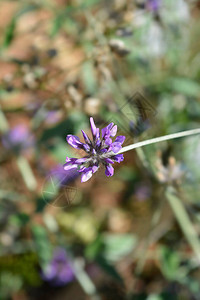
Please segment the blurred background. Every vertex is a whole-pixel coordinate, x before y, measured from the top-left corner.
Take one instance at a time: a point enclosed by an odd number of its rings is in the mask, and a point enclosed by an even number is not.
[[[0,300],[57,300],[102,300],[196,300],[200,299],[200,206],[199,202],[200,162],[200,144],[199,135],[151,145],[125,153],[123,162],[115,164],[115,173],[113,177],[106,177],[102,168],[87,183],[82,183],[77,173],[62,170],[66,157],[81,157],[82,153],[70,147],[66,141],[67,134],[75,134],[81,138],[81,128],[90,135],[89,117],[93,117],[98,127],[102,128],[111,122],[118,124],[118,133],[126,136],[125,145],[159,136],[199,127],[200,121],[200,45],[199,40],[200,18],[200,1],[190,0],[101,0],[15,0],[0,0]]]

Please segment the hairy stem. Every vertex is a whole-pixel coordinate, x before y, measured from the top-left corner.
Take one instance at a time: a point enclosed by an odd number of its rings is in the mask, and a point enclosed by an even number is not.
[[[132,144],[128,146],[123,147],[117,154],[123,153],[137,148],[142,147],[147,145],[156,143],[173,139],[189,136],[193,135],[200,134],[200,128],[196,128],[198,129],[194,129],[181,132],[167,135],[155,138],[140,142]]]

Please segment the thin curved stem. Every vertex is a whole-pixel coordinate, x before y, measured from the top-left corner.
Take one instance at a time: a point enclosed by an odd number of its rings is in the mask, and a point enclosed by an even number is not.
[[[196,128],[198,129],[194,129],[181,132],[167,135],[151,139],[136,143],[132,144],[128,146],[123,147],[117,154],[123,153],[137,148],[142,147],[147,145],[156,143],[173,139],[189,136],[193,135],[200,134],[200,128]]]

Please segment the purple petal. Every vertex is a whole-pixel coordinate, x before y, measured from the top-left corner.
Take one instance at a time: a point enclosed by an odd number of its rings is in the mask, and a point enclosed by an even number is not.
[[[105,144],[109,146],[112,144],[112,139],[111,138],[107,138],[105,141]]]
[[[80,173],[85,171],[84,170],[87,168],[85,166],[81,166],[79,170],[78,168],[78,172]]]
[[[92,149],[92,154],[95,155],[97,154],[95,153],[97,153],[95,149]]]
[[[64,170],[68,170],[75,169],[79,166],[76,164],[70,164],[66,163],[65,165],[64,163]]]
[[[97,138],[96,143],[96,145],[98,148],[101,144],[101,142],[100,138]]]
[[[81,164],[86,162],[87,160],[87,158],[79,158],[81,159],[76,159],[75,162],[77,164]]]
[[[93,137],[96,137],[97,129],[95,125],[94,120],[91,116],[90,119],[91,129]]]
[[[115,140],[115,142],[122,144],[123,144],[124,140],[125,140],[125,136],[117,136]]]
[[[72,158],[66,157],[66,166],[68,164],[72,164],[76,162],[76,158]]]
[[[104,148],[100,150],[101,153],[105,153],[109,150],[105,148]]]
[[[112,126],[113,128],[114,123],[112,122],[107,126],[108,130],[111,130]]]
[[[101,131],[102,133],[102,137],[103,139],[106,134],[108,130],[106,126],[105,129],[104,127]]]
[[[114,156],[113,159],[117,162],[119,163],[124,160],[124,158],[123,154],[118,154]]]
[[[107,166],[106,167],[105,174],[107,177],[112,176],[113,176],[114,172],[114,168],[110,165],[109,165]]]
[[[121,148],[122,148],[121,143],[117,142],[114,142],[111,146],[111,150],[115,153],[119,152]]]
[[[116,135],[117,131],[117,125],[113,126],[113,127],[110,131],[110,136],[113,137]]]
[[[92,166],[92,172],[95,173],[99,168],[99,166],[94,166],[96,165]]]
[[[75,163],[76,159],[74,158],[72,158],[66,157],[66,163],[63,165],[64,169],[64,170],[68,170],[77,168],[78,165]]]
[[[110,131],[112,127],[114,124],[115,123],[110,123],[110,124],[101,130],[102,134],[102,139],[105,139],[110,137]]]
[[[90,150],[90,146],[88,144],[84,144],[83,142],[82,146],[85,152],[89,152]]]
[[[67,135],[67,139],[66,137],[68,143],[73,147],[77,149],[82,148],[83,143],[81,143],[78,137],[73,135]]]
[[[96,128],[96,138],[99,139],[100,137],[100,133],[99,128]]]
[[[113,164],[114,163],[113,160],[110,159],[110,158],[106,158],[103,160],[109,164]]]
[[[85,168],[83,171],[83,173],[81,177],[81,182],[85,182],[89,180],[92,176],[93,172],[92,173],[92,169],[90,166],[89,168]]]
[[[92,142],[90,140],[86,133],[82,130],[81,129],[82,133],[82,134],[86,143],[89,144]]]

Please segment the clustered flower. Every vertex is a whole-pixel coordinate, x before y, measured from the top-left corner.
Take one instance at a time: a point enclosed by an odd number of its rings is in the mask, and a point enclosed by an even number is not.
[[[93,119],[91,116],[90,120],[92,135],[92,140],[88,137],[86,133],[81,129],[85,143],[82,143],[78,137],[73,135],[67,135],[67,141],[69,145],[76,149],[81,149],[85,151],[87,155],[85,157],[77,159],[78,158],[71,158],[67,157],[64,167],[65,170],[77,169],[81,174],[81,182],[85,182],[91,178],[93,174],[99,169],[101,163],[105,168],[105,173],[108,177],[114,175],[114,168],[111,166],[116,162],[120,163],[124,159],[123,154],[117,154],[120,150],[125,139],[125,136],[117,136],[113,143],[112,138],[116,135],[117,131],[117,125],[114,125],[114,123],[111,123],[107,126],[101,130],[101,137],[100,134],[100,129],[96,127]]]

